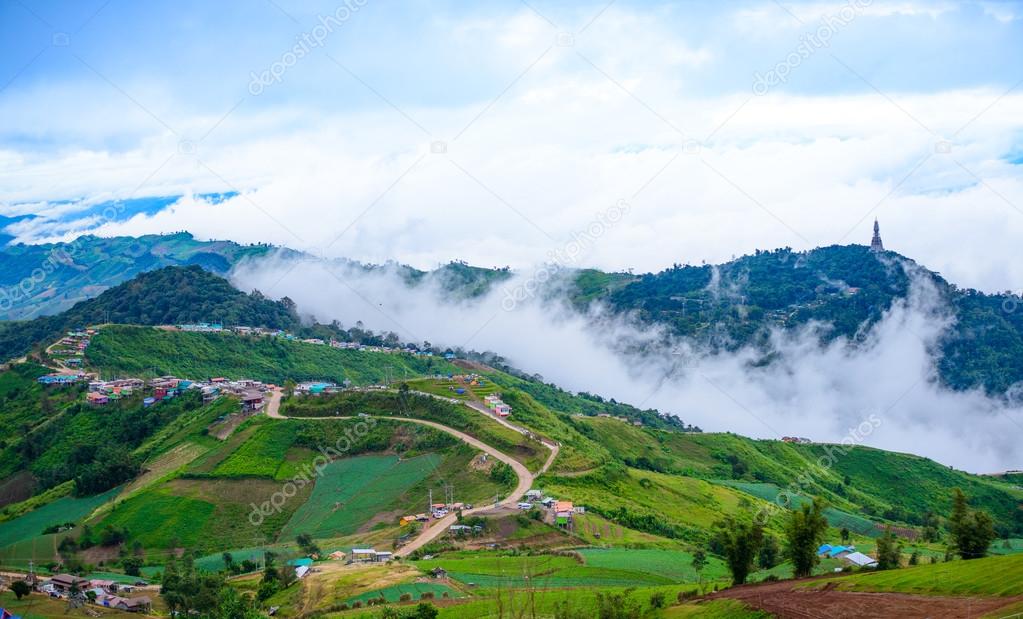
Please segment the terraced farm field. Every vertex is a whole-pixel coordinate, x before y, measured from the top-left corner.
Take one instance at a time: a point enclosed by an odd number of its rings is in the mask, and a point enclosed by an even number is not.
[[[299,507],[285,526],[280,539],[292,539],[299,534],[308,533],[317,538],[335,537],[355,533],[359,527],[379,512],[400,506],[400,500],[407,490],[431,474],[441,464],[441,457],[435,454],[428,454],[401,461],[397,456],[363,456],[338,460],[327,465],[316,481],[310,499]]]
[[[213,470],[213,475],[226,477],[249,476],[274,477],[288,450],[294,442],[299,425],[294,422],[271,420],[263,423],[250,438],[243,443]]]
[[[39,563],[51,560],[55,555],[55,549],[60,537],[68,534],[55,534],[43,535],[42,530],[51,525],[72,522],[79,524],[94,510],[115,497],[122,488],[116,488],[104,493],[85,498],[63,497],[7,522],[0,523],[0,566],[25,567],[30,560]]]
[[[77,522],[95,509],[115,496],[120,492],[120,488],[115,488],[104,493],[82,498],[68,497],[62,497],[10,521],[0,523],[0,540],[11,543],[24,540],[41,535],[42,531],[48,526],[68,522]]]
[[[545,588],[596,587],[625,587],[675,584],[671,577],[643,571],[584,565],[574,558],[565,556],[486,556],[474,557],[458,553],[451,558],[443,558],[417,562],[417,568],[429,570],[439,566],[447,570],[450,577],[461,582],[484,588],[521,588],[529,586]]]
[[[435,599],[447,598],[458,598],[464,596],[460,592],[444,584],[424,582],[409,582],[379,589],[361,594],[347,600],[348,605],[358,600],[365,604],[367,600],[383,597],[389,602],[398,602],[403,594],[409,594],[413,600],[420,600],[423,594],[432,595]]]
[[[608,548],[588,548],[577,551],[584,557],[585,566],[630,571],[663,576],[676,583],[699,582],[698,574],[692,567],[692,554],[679,550]],[[721,560],[711,556],[702,572],[703,580],[714,580],[727,577],[729,572],[726,566]]]

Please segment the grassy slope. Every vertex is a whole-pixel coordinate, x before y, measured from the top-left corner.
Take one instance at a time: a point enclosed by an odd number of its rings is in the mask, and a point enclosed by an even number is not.
[[[817,581],[807,586],[822,587],[836,581],[841,590],[892,592],[941,595],[978,595],[1001,596],[1023,595],[1023,555],[1008,556],[924,565],[901,569],[873,573],[866,572],[840,578]]]
[[[772,483],[780,489],[797,488],[802,495],[822,495],[833,507],[831,519],[835,525],[855,529],[864,527],[863,516],[883,523],[888,515],[912,524],[927,511],[945,515],[950,507],[950,489],[959,486],[970,496],[973,504],[989,511],[1005,527],[1023,527],[1018,507],[1023,496],[1020,490],[982,476],[969,475],[917,456],[856,446],[844,455],[832,448],[832,453],[838,454],[830,468],[817,466],[826,456],[828,446],[783,443],[779,441],[755,440],[727,433],[710,434],[667,432],[632,426],[613,419],[574,418],[575,423],[582,433],[628,462],[663,471],[713,480],[739,481],[744,484]],[[738,480],[733,480],[733,466],[725,459],[735,455],[747,469]],[[791,486],[809,472],[810,483]],[[757,496],[770,499],[761,492],[752,492]]]
[[[339,349],[277,338],[211,333],[194,333],[162,330],[154,328],[118,325],[104,328],[91,342],[87,356],[90,365],[106,376],[123,375],[170,374],[197,379],[221,376],[232,378],[248,378],[279,383],[287,380],[324,380],[339,382],[348,379],[360,386],[408,376],[419,376],[456,370],[449,363],[439,358]]]

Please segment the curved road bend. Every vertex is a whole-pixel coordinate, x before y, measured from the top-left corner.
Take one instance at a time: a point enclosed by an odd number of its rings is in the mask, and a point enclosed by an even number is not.
[[[535,477],[524,464],[504,453],[463,432],[436,422],[408,417],[376,416],[378,418],[414,423],[434,428],[447,433],[484,452],[511,467],[518,477],[518,483],[513,491],[495,505],[485,505],[462,511],[463,515],[470,515],[484,512],[493,508],[512,505],[518,502],[533,485]],[[413,540],[396,551],[395,555],[401,557],[406,556],[437,538],[457,521],[457,513],[451,513],[443,518],[436,520]],[[354,417],[285,417],[279,413],[281,390],[274,391],[266,407],[267,414],[270,418],[315,420],[332,419],[350,419]],[[539,473],[546,472],[559,452],[559,445],[545,441],[540,442],[551,451]],[[506,422],[503,424],[523,433],[527,432]]]

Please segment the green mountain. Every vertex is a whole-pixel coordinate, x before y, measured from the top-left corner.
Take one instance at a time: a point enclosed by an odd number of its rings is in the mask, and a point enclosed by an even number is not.
[[[300,326],[293,304],[286,298],[281,301],[268,300],[258,293],[246,294],[234,288],[224,279],[194,265],[186,267],[169,267],[146,273],[103,292],[99,296],[79,303],[62,313],[26,321],[0,321],[0,360],[20,357],[42,343],[50,343],[59,335],[68,330],[107,322],[155,325],[222,321],[227,324],[241,324],[291,330]]]
[[[11,320],[56,314],[142,273],[163,267],[196,265],[215,273],[226,274],[239,260],[265,255],[274,248],[267,245],[244,246],[230,241],[199,241],[186,232],[165,235],[149,235],[138,237],[109,237],[83,236],[66,243],[30,245],[22,244],[7,245],[0,249],[0,317]]]
[[[769,329],[798,329],[812,320],[829,326],[824,338],[848,337],[856,340],[897,301],[907,296],[910,284],[907,268],[931,282],[954,322],[935,351],[935,363],[943,383],[957,391],[979,387],[992,395],[1003,395],[1023,379],[1023,310],[1023,297],[1009,293],[992,294],[961,288],[895,252],[875,253],[863,245],[823,247],[800,253],[787,248],[756,252],[719,265],[676,265],[654,274],[608,273],[593,269],[566,270],[570,286],[549,292],[556,296],[565,295],[580,311],[598,303],[623,316],[666,327],[671,334],[688,338],[707,351],[733,350],[746,346],[759,347],[769,361]],[[107,238],[83,237],[69,244],[5,246],[0,253],[0,309],[8,319],[55,314],[143,272],[171,265],[195,265],[222,275],[245,259],[262,257],[273,249],[266,245],[242,246],[229,241],[198,241],[186,232],[181,234]],[[508,269],[482,268],[455,261],[428,272],[400,264],[370,265],[338,259],[335,264],[371,272],[388,268],[410,288],[436,281],[446,293],[446,301],[472,299],[495,289],[513,275]],[[0,334],[0,357],[18,356],[28,348],[5,342],[8,338]],[[285,257],[303,258],[301,253],[280,249]],[[124,322],[153,323],[143,319]]]
[[[734,350],[747,346],[759,347],[767,357],[771,351],[768,334],[772,328],[795,330],[812,321],[828,325],[825,340],[844,337],[855,341],[898,300],[908,297],[911,272],[933,284],[944,307],[955,321],[934,351],[940,376],[947,386],[959,390],[981,387],[991,394],[1003,394],[1023,379],[1023,312],[1014,311],[1023,305],[1023,297],[1009,293],[989,294],[970,289],[962,289],[894,252],[875,253],[863,245],[825,247],[805,252],[794,252],[787,248],[771,251],[760,251],[720,265],[676,265],[661,272],[636,276],[621,274],[613,276],[586,271],[576,274],[572,299],[581,306],[600,301],[616,313],[638,317],[639,321],[666,326],[673,335],[685,337],[709,351]]]
[[[181,551],[200,570],[256,571],[268,550],[284,561],[308,554],[309,541],[325,552],[361,547],[394,548],[418,533],[402,516],[423,512],[428,501],[453,500],[482,506],[513,491],[519,473],[452,433],[463,433],[523,466],[545,493],[584,508],[566,526],[534,509],[462,519],[476,533],[439,537],[408,560],[353,573],[360,584],[321,565],[330,586],[290,587],[263,601],[290,617],[314,609],[338,613],[341,601],[374,591],[372,583],[383,579],[395,588],[393,601],[426,581],[424,571],[444,566],[452,583],[435,591],[449,594],[456,613],[462,591],[481,604],[496,590],[525,588],[531,580],[561,595],[639,589],[644,597],[666,592],[673,601],[682,591],[729,584],[715,528],[723,517],[762,517],[768,538],[782,540],[789,512],[817,498],[826,500],[827,540],[835,543],[845,533],[861,552],[874,553],[883,530],[894,530],[902,537],[904,560],[943,559],[950,539],[951,488],[962,488],[973,507],[988,512],[1000,537],[990,548],[992,554],[1023,552],[1023,493],[1017,476],[990,477],[967,474],[917,456],[862,447],[749,439],[729,433],[704,433],[674,418],[588,394],[573,394],[541,380],[474,361],[388,350],[343,349],[276,336],[173,331],[145,325],[207,320],[212,313],[230,322],[281,327],[312,336],[385,340],[388,336],[346,331],[335,325],[300,325],[291,305],[235,290],[221,278],[192,265],[147,272],[61,315],[45,318],[55,332],[32,344],[37,351],[62,334],[59,325],[100,325],[84,354],[86,369],[105,377],[173,374],[187,378],[254,378],[285,385],[304,380],[349,381],[356,389],[321,395],[286,395],[274,414],[240,414],[240,401],[227,394],[206,404],[195,389],[146,407],[139,392],[101,406],[85,403],[85,385],[43,386],[35,378],[53,370],[34,362],[15,363],[0,373],[0,426],[16,430],[0,438],[0,568],[54,571],[161,574]],[[793,567],[782,558],[758,558],[753,580],[791,577]],[[479,410],[493,393],[511,408],[510,427]],[[820,575],[843,566],[838,559],[824,559],[815,570]],[[691,565],[700,551],[709,557],[702,573]],[[956,572],[961,561],[944,564]]]
[[[172,234],[131,237],[110,237],[82,236],[70,242],[38,245],[10,244],[0,247],[0,320],[21,320],[59,313],[139,274],[169,266],[198,266],[215,274],[226,275],[237,263],[271,254],[285,258],[310,258],[300,252],[264,244],[244,245],[225,240],[199,241],[186,231]],[[425,271],[399,264],[373,265],[340,259],[333,263],[371,272],[378,269],[392,269],[411,287],[431,279],[458,298],[470,298],[484,293],[494,284],[510,277],[509,269],[473,267],[462,262],[452,262],[431,271]]]

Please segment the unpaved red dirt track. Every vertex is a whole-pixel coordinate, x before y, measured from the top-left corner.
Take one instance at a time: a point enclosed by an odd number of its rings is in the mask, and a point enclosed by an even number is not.
[[[791,581],[759,585],[738,587],[707,596],[712,599],[727,598],[739,600],[754,608],[766,611],[780,618],[806,619],[883,618],[916,619],[975,619],[998,609],[1023,600],[1021,597],[949,597],[883,593],[865,593],[830,590],[812,590],[796,588]]]

